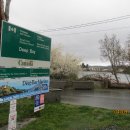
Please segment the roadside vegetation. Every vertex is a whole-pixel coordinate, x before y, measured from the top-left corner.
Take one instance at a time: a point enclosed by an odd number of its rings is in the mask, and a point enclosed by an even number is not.
[[[123,114],[113,113],[113,111],[111,110],[104,109],[85,106],[76,106],[67,104],[57,103],[51,103],[53,104],[47,103],[45,105],[45,109],[40,111],[39,113],[34,114],[33,110],[34,108],[34,100],[32,99],[25,99],[27,98],[18,100],[17,108],[18,116],[18,121],[21,121],[27,118],[37,117],[36,121],[32,122],[20,130],[83,130],[87,129],[96,130],[101,130],[101,128],[105,130],[107,128],[114,128],[120,130],[118,129],[123,128],[126,130],[130,127],[129,120],[130,122],[130,114]],[[0,127],[7,124],[8,120],[9,107],[9,103],[3,103],[5,104],[0,104]]]
[[[121,46],[119,39],[117,39],[115,34],[114,34],[110,37],[109,38],[106,34],[104,37],[104,38],[99,41],[100,45],[100,47],[101,57],[105,60],[110,62],[112,70],[112,72],[115,77],[117,83],[119,84],[119,80],[117,74],[119,71],[119,69],[121,69],[125,71],[127,72],[125,73],[129,73],[127,71],[130,65],[130,51],[129,44],[130,42],[129,37],[127,43],[125,47]]]
[[[59,45],[54,47],[53,47],[51,51],[51,76],[50,74],[51,78],[51,79],[60,80],[74,80],[78,78],[78,74],[81,69],[80,62],[81,64],[81,58],[76,56],[72,54],[67,53],[63,53],[63,48]]]
[[[23,119],[33,117],[35,116],[33,112],[34,106],[33,108],[34,104],[32,99],[24,98],[25,99],[21,99],[17,100],[17,105],[18,119],[17,117],[18,121],[22,121]],[[9,109],[9,102],[1,104],[0,105],[0,127],[1,127],[7,124],[8,123]]]

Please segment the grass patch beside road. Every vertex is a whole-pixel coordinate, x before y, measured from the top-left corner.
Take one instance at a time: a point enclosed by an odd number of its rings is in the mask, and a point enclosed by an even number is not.
[[[17,111],[18,115],[17,120],[20,121],[25,120],[23,119],[33,117],[37,116],[33,113],[34,107],[34,100],[26,98],[22,99],[17,100]],[[0,105],[0,127],[5,126],[3,125],[7,125],[8,121],[9,111],[9,102],[1,104]]]
[[[29,124],[29,125],[22,129],[23,130],[81,130],[90,129],[97,130],[101,128],[115,127],[118,128],[130,128],[130,114],[124,115],[113,114],[111,110],[102,109],[100,108],[96,108],[85,106],[76,106],[65,104],[46,104],[45,108],[41,114],[41,118],[40,116],[35,122]]]
[[[37,117],[37,120],[29,124],[22,129],[23,130],[83,130],[87,129],[86,130],[91,128],[91,130],[99,130],[102,128],[110,128],[115,127],[119,130],[121,129],[119,128],[125,128],[123,129],[127,130],[128,127],[130,130],[130,113],[128,114],[115,114],[110,110],[98,108],[91,107],[85,106],[77,106],[66,104],[57,103],[49,104],[45,104],[45,109],[41,111],[40,112],[38,116],[38,114],[34,114],[33,110],[34,108],[34,100],[32,99],[22,99],[18,100],[17,110],[18,112],[18,121],[22,120],[26,118],[33,117]],[[0,105],[0,126],[7,124],[8,120],[9,107],[9,103],[5,103]]]

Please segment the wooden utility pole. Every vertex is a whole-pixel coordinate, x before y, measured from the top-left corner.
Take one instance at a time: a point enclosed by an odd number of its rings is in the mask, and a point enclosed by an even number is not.
[[[0,40],[1,38],[1,30],[2,24],[2,20],[4,20],[8,21],[9,19],[9,9],[11,0],[6,0],[5,12],[4,9],[4,1],[2,0],[0,0]]]
[[[5,13],[5,18],[7,22],[9,19],[9,9],[11,0],[6,0]]]
[[[1,21],[4,20],[8,21],[9,19],[9,9],[11,1],[12,0],[6,0],[5,12],[4,9],[4,1],[2,0],[0,0],[0,19]]]
[[[2,20],[5,20],[4,7],[4,1],[2,0],[0,0],[0,34],[1,32]]]
[[[2,24],[2,20],[5,20],[4,7],[4,1],[2,0],[0,0],[0,45],[1,43],[1,30]]]
[[[2,0],[0,0],[0,20],[5,20],[4,7],[4,1]]]

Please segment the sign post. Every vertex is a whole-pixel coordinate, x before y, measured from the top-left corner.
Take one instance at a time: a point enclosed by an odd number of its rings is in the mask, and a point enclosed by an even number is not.
[[[15,130],[16,128],[17,112],[16,109],[16,102],[17,104],[16,100],[12,100],[11,102],[10,100],[10,110],[8,124],[8,130]]]

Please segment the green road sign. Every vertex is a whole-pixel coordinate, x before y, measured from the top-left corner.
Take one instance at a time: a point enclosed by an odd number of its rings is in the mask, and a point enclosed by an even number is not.
[[[25,59],[35,60],[42,61],[50,61],[51,42],[51,39],[47,37],[36,33],[23,28],[17,26],[7,22],[3,21],[2,24],[2,28],[1,49],[1,56],[4,57],[16,58]]]
[[[13,78],[28,77],[38,77],[49,76],[49,69],[37,69],[23,68],[0,68],[0,79],[3,78],[1,79],[6,78]]]
[[[0,55],[0,103],[1,103],[13,100],[13,99],[17,99],[26,97],[38,94],[45,93],[49,92],[49,85],[50,77],[49,79],[50,71],[50,61],[51,43],[51,39],[47,37],[28,30],[4,21],[2,21],[2,28]]]

